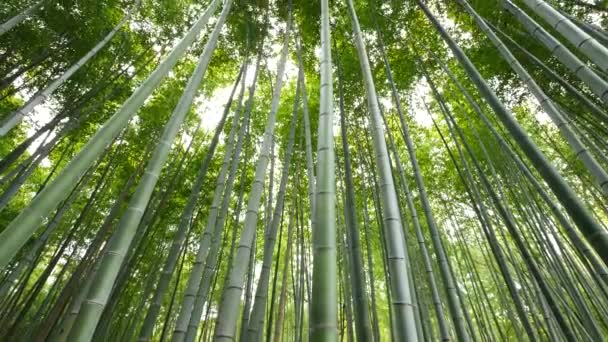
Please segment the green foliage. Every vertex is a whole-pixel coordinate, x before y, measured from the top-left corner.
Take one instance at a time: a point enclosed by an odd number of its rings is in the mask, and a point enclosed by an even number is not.
[[[577,341],[608,334],[604,264],[581,237],[575,223],[515,139],[503,125],[415,1],[378,2],[357,0],[355,4],[379,101],[394,141],[416,212],[410,212],[393,151],[388,151],[418,307],[426,340],[439,340],[439,323],[412,215],[418,215],[434,274],[441,272],[409,155],[380,47],[385,49],[438,230],[461,301],[470,319],[466,329],[472,338],[506,341],[524,337],[522,320],[529,320],[539,341],[565,338],[554,317],[556,312],[566,317]],[[136,340],[199,169],[209,149],[210,140],[241,64],[249,58],[244,110],[258,51],[262,57],[248,131],[229,202],[228,215],[220,237],[219,259],[198,331],[206,340],[212,339],[222,299],[235,260],[251,188],[261,181],[263,186],[255,237],[253,292],[262,262],[266,233],[265,217],[272,216],[278,203],[267,206],[269,179],[255,181],[254,176],[276,84],[276,66],[291,1],[235,1],[193,106],[189,110],[158,179],[94,336],[98,341]],[[90,170],[87,181],[64,188],[66,197],[74,188],[77,195],[72,203],[59,202],[0,274],[0,340],[31,340],[59,332],[70,308],[93,273],[94,264],[123,216],[158,139],[181,95],[212,29],[213,19],[164,81],[157,88]],[[0,213],[0,232],[25,210],[38,192],[49,184],[144,81],[208,6],[207,1],[142,0],[141,7],[111,42],[11,132],[0,139],[0,197],[17,189]],[[370,120],[359,56],[355,47],[351,21],[345,2],[329,1],[334,90],[337,84],[336,61],[341,67],[357,222],[371,323],[385,341],[395,332],[388,266],[387,240]],[[82,57],[110,31],[134,3],[126,0],[45,1],[43,6],[22,23],[0,37],[0,118],[5,118]],[[519,123],[606,233],[608,214],[606,195],[512,68],[459,2],[424,1]],[[269,283],[265,336],[272,336],[282,313],[283,340],[307,339],[313,274],[312,215],[308,186],[305,140],[300,107],[291,168]],[[502,1],[468,1],[478,13],[524,49],[497,34],[556,106],[602,168],[608,168],[608,118],[605,103],[501,6]],[[285,80],[278,107],[275,138],[274,201],[286,151],[298,72],[296,41],[301,43],[316,174],[320,100],[320,1],[293,1],[293,24]],[[237,104],[235,95],[219,144],[210,165],[176,268],[162,300],[152,339],[171,338],[207,218],[222,161]],[[608,11],[586,1],[548,1],[552,6],[593,27],[595,37],[605,37]],[[493,230],[526,309],[526,317],[520,317],[485,229]],[[343,297],[352,284],[337,275],[338,333],[346,338],[349,319],[346,308],[357,300]],[[518,234],[558,304],[556,309],[547,306],[513,233]],[[452,137],[439,100],[433,96],[421,69],[424,65],[465,139]],[[597,72],[585,55],[521,1],[515,3]],[[336,178],[337,242],[345,232],[343,178]],[[451,338],[455,338],[455,318],[448,312],[448,293],[440,276],[435,277]],[[0,5],[0,22],[5,22],[32,2],[9,0]],[[444,70],[444,64],[465,87],[487,117],[486,123]],[[337,161],[343,161],[336,96],[332,131]],[[290,259],[285,257],[290,214],[295,225]],[[18,271],[37,242],[42,246],[28,269]],[[517,230],[509,231],[497,204],[504,205]],[[337,256],[343,272],[348,272],[349,253]],[[288,300],[282,309],[278,307],[282,290]],[[47,231],[63,207],[56,229]],[[32,172],[20,184],[17,178],[28,170]],[[234,325],[242,330],[240,317]],[[546,67],[529,57],[536,56]],[[596,72],[606,82],[605,73]]]

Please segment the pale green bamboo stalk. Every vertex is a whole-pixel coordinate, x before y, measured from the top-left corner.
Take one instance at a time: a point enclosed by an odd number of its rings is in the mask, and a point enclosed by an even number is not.
[[[60,76],[51,82],[51,83],[28,100],[26,104],[10,114],[0,124],[0,137],[5,135],[20,122],[27,115],[34,110],[35,107],[48,99],[53,93],[53,92],[63,84],[102,49],[115,35],[121,28],[131,17],[140,4],[140,0],[136,0],[135,3],[112,30],[96,45]]]
[[[315,195],[315,182],[314,165],[312,153],[312,143],[310,127],[310,123],[308,101],[303,61],[300,40],[297,39],[297,50],[299,70],[299,82],[301,82],[302,100],[302,105],[304,124],[305,150],[306,156],[306,165],[307,169],[309,202],[310,210],[311,231],[314,231],[315,221],[314,209]]]
[[[277,69],[276,81],[273,93],[271,107],[255,171],[254,180],[248,201],[248,205],[235,260],[229,273],[222,296],[222,300],[218,312],[218,320],[215,328],[214,341],[234,341],[236,324],[247,267],[250,257],[250,252],[258,221],[258,212],[265,178],[269,161],[269,154],[274,132],[279,103],[283,82],[288,49],[291,24],[291,12],[284,36],[283,46]]]
[[[40,0],[13,17],[7,21],[0,25],[0,36],[1,36],[25,20],[39,8],[44,2],[44,0]]]
[[[527,30],[545,46],[551,53],[554,56],[568,68],[581,80],[588,85],[591,90],[598,96],[601,101],[608,104],[608,83],[600,77],[580,59],[572,53],[562,44],[523,11],[509,0],[503,0],[503,7],[517,18]]]
[[[282,165],[283,167],[275,206],[270,226],[265,239],[262,269],[261,270],[255,294],[255,297],[248,327],[241,327],[247,330],[245,337],[246,340],[255,341],[261,341],[263,333],[264,323],[266,315],[266,306],[268,295],[268,287],[274,252],[274,248],[276,241],[276,237],[282,214],[285,200],[286,190],[291,163],[295,138],[300,91],[299,82],[297,83],[293,111],[290,124],[290,128],[287,147]]]
[[[366,282],[359,233],[360,230],[357,218],[356,199],[349,147],[347,122],[346,113],[344,107],[343,86],[341,72],[341,65],[338,57],[336,61],[338,73],[338,81],[341,137],[344,162],[344,184],[342,189],[344,201],[343,199],[345,228],[348,244],[349,268],[354,310],[356,336],[358,341],[372,341],[372,332],[369,313],[368,303],[366,295]]]
[[[388,126],[382,111],[380,113],[386,126],[389,139],[389,147],[393,152],[397,166],[399,175],[406,193],[406,200],[411,213],[412,222],[415,228],[416,238],[421,251],[423,264],[428,277],[429,284],[432,300],[435,310],[440,338],[445,341],[450,339],[446,318],[443,309],[428,250],[413,200],[407,185],[401,163],[395,147],[394,140]],[[420,199],[428,227],[434,230],[436,226],[436,221],[431,208],[427,193],[424,179],[421,172],[413,142],[410,135],[408,125],[403,114],[402,106],[394,80],[392,70],[387,55],[382,36],[380,30],[376,27],[379,42],[378,46],[380,50],[386,73],[391,89],[391,95],[396,108],[401,128],[401,133],[407,149],[415,180],[420,195]]]
[[[608,72],[608,49],[591,36],[577,26],[565,16],[543,0],[523,0],[524,3],[562,35],[580,51],[596,64],[603,72]]]
[[[225,222],[232,197],[232,191],[238,167],[241,161],[240,157],[246,134],[250,126],[250,117],[253,101],[253,96],[251,96],[246,108],[244,117],[238,132],[238,136],[235,147],[231,147],[234,151],[228,177],[223,188],[223,195],[219,213],[215,220],[215,227],[212,233],[211,240],[211,245],[204,264],[204,270],[197,290],[196,297],[191,313],[184,341],[188,342],[192,342],[196,336],[200,319],[211,283],[216,273],[216,268],[218,260],[218,254],[221,246],[220,242],[221,232],[225,225]],[[241,112],[242,98],[244,94],[245,83],[245,77],[243,80],[243,87],[239,96],[237,111]],[[259,66],[260,56],[258,56],[258,62],[254,77],[254,83],[257,76],[257,69]],[[254,93],[254,88],[250,95]]]
[[[380,196],[387,255],[390,280],[391,300],[391,307],[393,316],[392,327],[394,338],[399,341],[417,341],[418,337],[408,271],[409,266],[406,254],[406,248],[401,221],[401,216],[398,204],[384,133],[383,124],[378,106],[378,102],[371,69],[362,36],[358,20],[352,0],[347,1],[353,28],[353,35],[358,54],[361,70],[366,91],[367,103],[370,114],[370,126],[376,163],[379,175],[380,187]]]
[[[337,341],[338,335],[337,319],[338,313],[336,227],[335,204],[336,200],[335,181],[335,158],[333,142],[333,88],[330,33],[329,7],[328,0],[321,0],[321,25],[320,96],[318,128],[316,190],[314,202],[311,210],[314,217],[314,225],[312,233],[313,261],[312,288],[312,296],[309,310],[309,341]]]
[[[221,14],[210,37],[201,54],[197,65],[157,144],[148,164],[125,213],[121,219],[105,252],[100,261],[99,269],[94,278],[93,284],[81,309],[67,340],[86,341],[91,339],[113,288],[114,283],[130,247],[146,207],[149,201],[163,167],[169,155],[173,141],[178,132],[180,127],[191,107],[217,44],[219,35],[231,7],[231,1],[227,0]]]
[[[384,114],[381,112],[382,116],[389,140],[389,147],[393,155],[394,160],[406,197],[408,208],[411,214],[412,224],[413,224],[425,272],[427,276],[428,285],[431,296],[431,300],[435,309],[437,324],[441,341],[445,342],[450,341],[450,337],[445,313],[444,313],[438,288],[430,257],[423,232],[411,194],[407,182],[401,161],[395,143]],[[417,182],[419,187],[423,189],[420,193],[421,200],[425,208],[430,207],[426,194],[422,177]],[[388,60],[385,60],[385,68],[391,76],[388,77],[392,83],[392,72],[388,66]],[[414,169],[414,173],[420,173],[416,162]],[[432,223],[428,226],[434,225],[434,219],[432,216]]]
[[[262,47],[260,48],[254,73],[252,84],[249,90],[249,96],[246,107],[243,122],[240,128],[229,176],[224,189],[221,210],[217,216],[213,233],[216,240],[213,241],[204,264],[204,269],[196,295],[196,299],[191,313],[185,337],[186,341],[194,337],[196,331],[192,331],[199,327],[198,326],[203,307],[206,301],[209,302],[208,295],[212,285],[213,279],[217,279],[216,270],[220,245],[217,239],[224,225],[230,200],[232,197],[232,191],[242,147],[245,137],[249,136],[250,124],[250,117],[253,106],[255,90],[260,67]],[[240,206],[244,189],[243,183],[240,190],[238,209],[235,213],[237,219],[240,212]],[[228,263],[228,269],[231,269],[232,257],[232,248],[231,250]],[[234,235],[232,244],[234,244],[236,237]],[[246,149],[246,159],[248,154]],[[235,227],[239,222],[235,222]],[[263,43],[259,46],[263,47]]]
[[[218,223],[218,218],[221,219],[221,212],[218,216],[218,207],[223,193],[230,164],[230,159],[233,153],[233,144],[238,122],[235,117],[232,127],[234,127],[226,141],[226,148],[224,157],[218,178],[212,202],[207,219],[207,223],[204,231],[200,239],[199,246],[194,265],[188,280],[182,305],[175,328],[172,341],[183,341],[188,331],[188,327],[198,295],[201,290],[206,284],[210,284],[212,279],[209,276],[208,283],[203,283],[207,278],[205,277],[206,263],[211,257],[213,250],[208,250],[211,246],[211,240],[217,230]],[[246,117],[242,125],[247,125],[251,109],[260,62],[259,56],[254,74],[253,83],[250,89],[246,112],[245,113]],[[241,125],[239,133],[239,138],[244,134],[246,127]],[[241,142],[237,141],[237,149],[234,153],[236,158],[240,153],[238,147]],[[241,115],[240,110],[236,114]],[[229,178],[229,185],[232,178]]]
[[[152,302],[145,316],[139,336],[138,341],[144,342],[151,339],[155,322],[161,308],[163,298],[168,287],[179,258],[180,252],[183,248],[190,225],[197,201],[200,196],[203,183],[206,179],[207,171],[213,157],[228,114],[230,110],[232,99],[241,79],[246,79],[242,76],[246,66],[246,61],[241,68],[221,119],[217,125],[215,133],[209,146],[206,153],[205,158],[200,168],[195,182],[193,186],[186,205],[182,213],[178,227],[175,233],[169,253],[162,269],[160,278],[158,282]]]
[[[23,246],[36,230],[40,224],[58,204],[67,196],[74,185],[84,173],[121,131],[149,96],[161,82],[196,38],[219,4],[219,0],[213,0],[209,7],[160,65],[156,69],[139,87],[112,117],[102,126],[81,150],[53,181],[42,190],[32,201],[0,234],[0,270],[4,269],[19,250]]]
[[[290,340],[290,337],[283,339],[283,326],[287,296],[288,280],[287,278],[289,261],[292,256],[292,251],[291,253],[293,243],[292,241],[293,231],[296,219],[294,216],[294,210],[290,210],[288,227],[287,238],[287,244],[285,254],[285,260],[283,266],[281,284],[281,292],[279,298],[277,318],[274,328],[273,342],[280,342],[283,340]],[[267,336],[271,335],[270,330]],[[271,340],[267,339],[268,342]]]

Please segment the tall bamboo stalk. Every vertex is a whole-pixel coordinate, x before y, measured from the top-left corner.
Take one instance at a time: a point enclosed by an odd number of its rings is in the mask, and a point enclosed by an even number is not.
[[[222,296],[222,300],[218,312],[218,321],[215,328],[214,341],[232,341],[234,337],[238,310],[247,267],[250,257],[250,252],[257,225],[259,205],[262,193],[264,180],[269,162],[270,145],[272,143],[280,97],[284,80],[284,75],[290,36],[291,24],[291,11],[284,35],[283,47],[278,63],[277,72],[271,107],[266,126],[263,140],[257,162],[252,189],[249,195],[247,210],[234,265],[230,271]]]
[[[348,6],[353,28],[353,32],[366,91],[367,103],[370,114],[370,130],[372,134],[375,159],[379,175],[383,222],[383,228],[386,238],[386,244],[388,263],[388,268],[390,275],[391,305],[394,320],[392,326],[395,339],[405,341],[417,341],[418,337],[412,300],[412,292],[410,288],[408,269],[410,267],[406,256],[406,248],[396,194],[384,133],[375,87],[373,81],[371,69],[362,37],[358,20],[352,0],[348,0]]]
[[[214,0],[210,5],[171,52],[146,80],[140,85],[120,108],[96,133],[52,182],[40,192],[22,212],[0,233],[0,269],[4,269],[18,251],[35,231],[38,226],[66,195],[76,182],[101,154],[105,148],[121,131],[127,123],[166,76],[196,38],[219,4],[219,0]]]

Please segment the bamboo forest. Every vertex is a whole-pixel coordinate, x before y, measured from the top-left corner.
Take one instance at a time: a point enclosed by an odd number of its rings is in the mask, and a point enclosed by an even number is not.
[[[173,341],[335,342],[388,341],[608,341],[608,0],[1,0],[0,5],[0,342]]]

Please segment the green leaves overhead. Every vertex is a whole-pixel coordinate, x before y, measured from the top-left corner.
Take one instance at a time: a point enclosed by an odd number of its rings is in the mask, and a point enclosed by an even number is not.
[[[608,13],[601,3],[589,1],[492,0],[426,1],[191,1],[145,0],[129,14],[135,0],[40,1],[8,0],[0,6],[0,122],[15,124],[0,141],[0,340],[15,341],[218,341],[223,340],[280,341],[549,340],[598,341],[606,338],[608,323],[608,211],[605,194],[608,164],[608,125],[605,57],[608,46]]]

